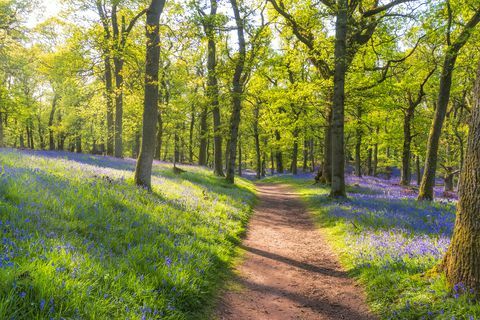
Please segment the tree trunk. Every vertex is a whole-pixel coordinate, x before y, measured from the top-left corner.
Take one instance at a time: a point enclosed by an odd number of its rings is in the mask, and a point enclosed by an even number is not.
[[[310,159],[311,163],[310,168],[310,172],[314,172],[315,168],[315,163],[314,146],[314,140],[312,137],[310,140]]]
[[[207,123],[208,110],[206,106],[202,109],[202,111],[200,117],[200,138],[199,155],[199,159],[198,164],[204,167],[207,163],[207,153],[208,131],[208,121]]]
[[[332,103],[332,128],[331,137],[332,159],[332,179],[330,196],[334,198],[342,198],[346,197],[344,170],[345,163],[344,142],[344,112],[345,90],[345,79],[347,68],[347,45],[346,41],[347,37],[348,11],[348,0],[338,0],[338,10],[336,20],[335,47],[334,58],[335,58],[334,79],[334,91]]]
[[[191,118],[189,130],[189,150],[188,148],[189,153],[188,155],[189,159],[188,159],[190,164],[193,164],[194,162],[193,157],[194,159],[193,148],[193,144],[194,139],[193,139],[195,123],[195,107],[196,106],[192,105],[191,116]]]
[[[75,142],[75,148],[77,153],[82,153],[82,141],[81,136],[79,133],[76,137]]]
[[[30,134],[30,130],[28,122],[27,123],[26,127],[27,141],[27,148],[31,149],[31,146],[30,141],[31,143]]]
[[[1,148],[5,147],[4,140],[4,130],[3,115],[0,111],[0,148]]]
[[[221,119],[219,105],[219,93],[217,76],[216,71],[217,62],[216,59],[216,48],[214,22],[217,11],[217,0],[210,0],[211,8],[208,21],[204,25],[204,30],[208,39],[207,50],[208,50],[207,57],[207,70],[208,74],[207,78],[207,95],[212,108],[214,132],[214,174],[218,176],[224,176],[222,158],[222,140]]]
[[[105,93],[106,103],[107,111],[106,109],[107,132],[107,155],[114,155],[114,130],[115,132],[114,121],[113,103],[112,99],[113,95],[113,90],[112,69],[110,55],[110,51],[106,50],[104,59],[105,69],[105,87],[106,91]]]
[[[332,168],[331,164],[332,158],[332,150],[331,133],[332,125],[331,127],[332,115],[332,107],[328,105],[326,110],[327,114],[326,119],[327,122],[324,131],[324,153],[323,158],[322,173],[321,182],[330,185],[332,180]]]
[[[416,174],[417,182],[417,186],[419,186],[421,182],[421,169],[420,162],[420,158],[417,154],[416,159]]]
[[[298,141],[299,131],[298,129],[294,129],[293,134],[293,138],[294,138],[292,154],[291,170],[292,174],[296,175],[298,172],[297,164],[298,160]]]
[[[53,99],[52,103],[52,107],[50,112],[48,125],[49,131],[49,150],[55,150],[54,132],[53,131],[52,126],[53,128],[53,123],[56,110],[56,106],[58,97],[55,93]]]
[[[233,183],[234,181],[234,172],[237,143],[239,128],[241,113],[242,100],[244,81],[244,69],[246,54],[246,48],[244,34],[244,22],[241,17],[237,2],[237,0],[230,0],[234,14],[237,30],[238,43],[239,47],[232,83],[232,93],[233,107],[230,122],[229,156],[227,167],[226,181]]]
[[[305,136],[303,142],[303,163],[302,170],[303,172],[307,172],[308,164],[308,141]]]
[[[411,128],[411,121],[413,118],[415,107],[411,102],[408,108],[404,111],[403,132],[403,140],[402,163],[402,167],[400,184],[404,186],[409,186],[411,181],[411,170],[410,166],[411,154],[411,143],[412,139]]]
[[[132,147],[132,156],[133,158],[137,158],[140,154],[140,150],[141,146],[140,147],[141,139],[141,132],[137,131],[134,134],[134,139]]]
[[[163,141],[163,121],[161,113],[161,110],[158,110],[157,127],[156,143],[155,154],[155,159],[160,160],[161,158],[161,152]]]
[[[453,173],[449,174],[445,174],[444,179],[444,191],[447,192],[453,192],[454,190],[454,178],[455,174]]]
[[[273,150],[271,150],[270,155],[270,159],[271,165],[270,167],[271,175],[273,175],[275,171],[275,166],[274,155]]]
[[[480,216],[480,169],[480,127],[480,63],[477,72],[477,79],[474,92],[475,96],[475,105],[471,111],[470,126],[467,142],[465,160],[464,165],[461,172],[458,204],[455,225],[451,243],[442,264],[443,269],[450,285],[453,286],[462,283],[467,289],[472,289],[477,296],[480,291],[480,224],[478,223]]]
[[[419,191],[418,200],[433,200],[433,191],[435,184],[435,180],[439,142],[449,100],[452,81],[453,70],[460,50],[468,40],[472,31],[480,21],[480,8],[463,28],[456,41],[449,45],[446,51],[444,61],[442,72],[440,78],[439,92],[434,117],[430,131],[427,147],[427,152],[424,171]]]
[[[178,128],[177,128],[174,133],[174,158],[173,156],[174,167],[180,160],[180,141],[178,133]]]
[[[146,50],[145,75],[144,109],[143,120],[142,142],[135,172],[135,184],[151,190],[151,176],[152,166],[155,149],[155,136],[158,113],[158,101],[159,91],[158,84],[159,62],[160,51],[159,42],[159,20],[166,0],[152,0],[147,12],[146,19],[146,35],[147,39]]]
[[[23,131],[22,129],[22,133],[21,131],[19,138],[19,142],[20,148],[25,148],[24,138]]]
[[[241,137],[239,133],[238,142],[238,172],[238,176],[242,176],[242,154],[241,141]]]
[[[355,172],[357,177],[362,177],[361,158],[361,150],[362,138],[362,134],[360,129],[357,129],[356,132],[355,154]]]
[[[372,149],[370,146],[367,151],[367,174],[368,176],[372,176],[373,175],[372,158]]]
[[[257,104],[254,109],[254,110],[253,133],[255,145],[256,165],[256,179],[260,179],[262,175],[262,169],[261,152],[260,148],[259,131],[258,125],[259,115],[259,107]]]
[[[280,151],[278,146],[281,139],[281,138],[280,134],[278,130],[275,130],[275,137],[277,144],[275,153],[276,165],[277,173],[284,173],[283,162],[283,155],[281,149]]]
[[[115,72],[114,70],[115,76],[115,132],[114,136],[115,141],[114,152],[114,156],[119,158],[123,157],[123,136],[122,132],[123,128],[123,69],[124,61],[122,57],[117,56],[112,60],[114,60]]]
[[[41,120],[41,118],[40,114],[37,114],[38,132],[40,144],[40,149],[43,150],[45,149],[44,132]],[[2,122],[1,116],[1,112],[0,115],[0,131],[3,130],[1,120]],[[1,140],[0,142],[0,147],[1,145]],[[0,140],[2,139],[0,136]]]
[[[377,176],[378,160],[378,143],[377,141],[374,145],[373,156],[373,166],[372,171],[373,169],[373,174],[371,174],[375,177]],[[378,139],[379,127],[377,127],[376,132],[376,139]]]

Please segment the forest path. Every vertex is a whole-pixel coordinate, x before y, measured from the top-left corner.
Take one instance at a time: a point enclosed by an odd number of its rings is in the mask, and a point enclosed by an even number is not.
[[[235,288],[224,294],[217,309],[216,316],[220,319],[242,320],[253,319],[277,320],[302,319],[308,320],[319,319],[376,319],[368,311],[363,290],[343,271],[336,256],[315,227],[311,218],[298,195],[294,193],[285,185],[259,184],[257,188],[259,196],[259,201],[249,225],[247,236],[241,247],[246,251],[243,262],[237,267],[237,276],[233,283]]]

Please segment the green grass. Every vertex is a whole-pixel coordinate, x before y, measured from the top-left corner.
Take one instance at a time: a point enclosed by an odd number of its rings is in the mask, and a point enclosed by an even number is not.
[[[353,193],[347,201],[339,203],[328,198],[328,189],[319,185],[313,185],[313,180],[298,179],[288,176],[267,178],[272,183],[280,183],[289,185],[299,194],[313,215],[318,227],[331,246],[339,255],[341,263],[347,272],[365,287],[367,295],[367,301],[372,311],[383,319],[480,319],[480,305],[474,302],[471,295],[459,286],[452,291],[447,285],[443,275],[432,271],[439,262],[448,243],[449,232],[442,236],[430,231],[428,223],[432,220],[432,225],[449,222],[453,225],[454,209],[452,205],[419,203],[408,199],[395,199],[367,198],[362,200],[362,194],[375,195],[375,191],[364,187],[354,186],[348,188]],[[420,242],[422,246],[434,248],[439,238],[445,241],[440,252],[434,255],[429,253],[395,256],[395,252],[377,253],[383,250],[379,241],[372,243],[362,239],[368,239],[372,236],[386,241],[385,246],[395,250],[402,251],[408,243]],[[391,217],[387,211],[389,207],[402,214],[398,221],[390,221]],[[387,243],[399,240],[405,242],[400,245]],[[338,211],[348,214],[339,216]],[[415,225],[409,227],[410,222]],[[381,216],[386,215],[388,220]]]
[[[238,178],[236,186],[230,186],[204,168],[185,166],[186,173],[179,175],[172,174],[171,165],[155,164],[153,176],[153,194],[132,185],[133,165],[132,161],[63,153],[27,153],[9,150],[0,150],[2,170],[0,177],[0,224],[2,247],[0,254],[0,319],[209,319],[219,289],[228,274],[255,200],[253,184]]]

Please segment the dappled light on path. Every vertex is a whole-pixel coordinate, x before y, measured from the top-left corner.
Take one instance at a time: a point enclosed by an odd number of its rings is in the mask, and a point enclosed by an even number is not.
[[[218,314],[220,319],[263,319],[267,320],[310,319],[374,319],[366,306],[362,289],[354,283],[341,268],[335,255],[317,230],[296,193],[290,191],[287,187],[278,185],[258,185],[260,200],[250,224],[247,237],[241,247],[245,250],[244,262],[238,267],[238,275],[230,291],[225,294],[219,306]]]

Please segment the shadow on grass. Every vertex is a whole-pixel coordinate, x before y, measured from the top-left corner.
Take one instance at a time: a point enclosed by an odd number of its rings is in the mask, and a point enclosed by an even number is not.
[[[25,229],[34,241],[48,243],[45,250],[46,260],[52,251],[47,247],[54,244],[61,250],[70,250],[97,269],[113,275],[124,273],[136,278],[141,272],[152,276],[155,283],[157,268],[164,270],[165,282],[156,288],[163,301],[175,301],[171,307],[163,306],[165,312],[195,316],[205,314],[211,306],[213,297],[219,285],[219,275],[228,273],[229,260],[226,256],[233,254],[232,248],[238,242],[236,234],[227,235],[226,242],[216,232],[222,233],[204,217],[202,212],[192,211],[188,212],[176,202],[157,194],[150,194],[125,183],[117,183],[113,189],[108,181],[71,181],[43,171],[17,168],[8,171],[1,178],[0,193],[4,205],[0,209],[0,217],[4,220],[10,220],[18,225],[17,229]],[[9,288],[21,285],[18,289],[27,290],[29,299],[21,300],[26,304],[15,307],[16,317],[32,317],[32,307],[28,304],[34,301],[38,304],[42,297],[42,289],[36,286],[34,264],[28,272],[32,275],[19,281],[20,273],[25,271],[28,262],[4,284],[3,296],[10,295]],[[75,307],[81,302],[65,289],[60,288],[57,293],[56,308],[65,307],[63,316],[75,316]],[[214,193],[222,192],[234,202],[235,187],[229,187],[227,193],[222,185],[216,185],[207,189]],[[187,177],[194,183],[208,186],[216,180],[190,173]],[[126,285],[119,294],[124,297],[137,295],[134,287]],[[4,231],[4,236],[18,242],[23,233],[15,231],[8,234]],[[179,281],[177,277],[183,274],[183,270],[200,269],[185,275],[190,281]],[[118,316],[113,303],[104,316]],[[139,296],[131,298],[141,307],[143,298]],[[96,304],[89,298],[83,297],[83,304]],[[232,219],[246,223],[246,219],[232,215]],[[154,215],[147,210],[158,210]],[[164,262],[167,257],[171,262]],[[245,189],[240,192],[251,192]]]

